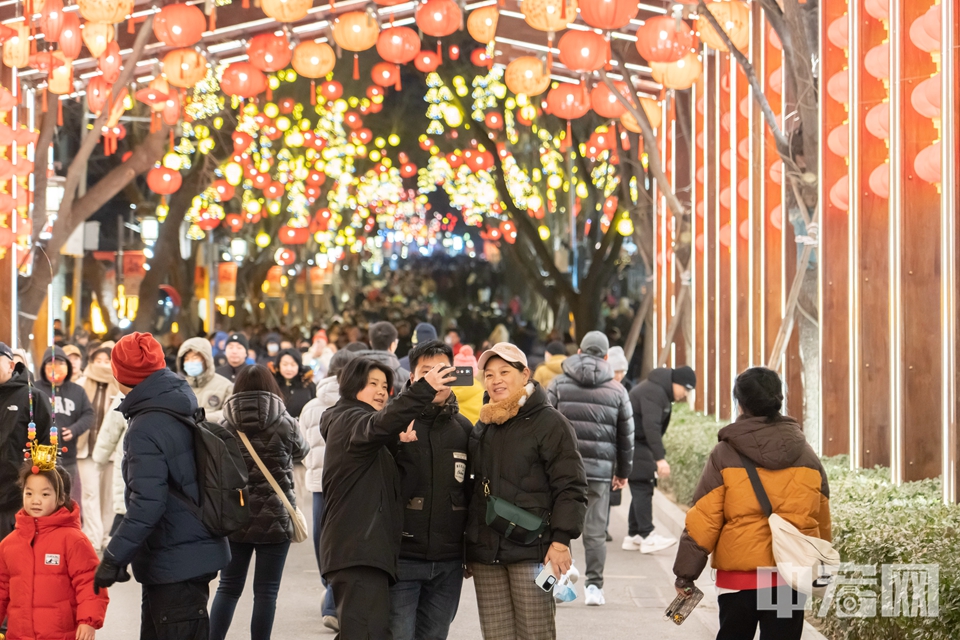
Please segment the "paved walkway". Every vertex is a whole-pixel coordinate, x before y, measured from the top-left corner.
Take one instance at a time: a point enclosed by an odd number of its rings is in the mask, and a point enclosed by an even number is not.
[[[627,505],[612,509],[611,533],[616,540],[609,544],[605,581],[606,607],[587,607],[583,603],[582,583],[578,585],[578,600],[558,606],[558,639],[564,640],[628,638],[645,637],[663,639],[705,640],[715,638],[717,616],[715,600],[706,598],[695,616],[679,627],[663,619],[663,611],[673,596],[671,569],[676,547],[650,556],[621,550],[620,543],[626,532]],[[320,624],[319,604],[323,592],[310,542],[292,546],[280,592],[273,638],[277,640],[313,638],[332,638],[333,634]],[[105,626],[97,635],[98,640],[128,640],[139,637],[140,587],[132,582],[111,589],[111,601]],[[482,640],[472,581],[466,581],[460,609],[450,634],[451,640]],[[240,640],[249,637],[248,624],[252,603],[251,576],[227,639]],[[578,541],[574,543],[575,558],[583,558],[583,546]],[[705,584],[701,586],[708,595],[712,590]]]

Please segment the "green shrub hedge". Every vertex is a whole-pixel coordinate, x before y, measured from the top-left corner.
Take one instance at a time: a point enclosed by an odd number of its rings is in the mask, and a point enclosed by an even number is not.
[[[837,616],[837,607],[831,607],[827,615],[814,622],[827,637],[837,640],[956,640],[960,637],[960,506],[943,504],[939,479],[894,485],[890,480],[888,469],[851,470],[846,456],[823,459],[830,483],[834,542],[844,562],[877,566],[876,586],[859,586],[875,593],[878,614],[881,608],[880,565],[894,563],[939,564],[939,615],[935,617],[875,617],[865,618]],[[671,466],[671,477],[661,482],[661,489],[682,505],[690,506],[695,487],[722,424],[681,407],[677,410],[665,437],[667,459]],[[814,603],[813,614],[817,613],[820,603]]]

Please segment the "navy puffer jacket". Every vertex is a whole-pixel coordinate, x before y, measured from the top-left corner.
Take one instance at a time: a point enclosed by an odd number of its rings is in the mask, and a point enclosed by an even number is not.
[[[259,457],[285,494],[291,505],[296,506],[293,472],[294,463],[302,460],[310,449],[300,433],[296,420],[287,413],[280,397],[267,391],[248,391],[235,394],[228,399],[224,408],[222,426],[234,433],[240,431],[245,434]],[[241,440],[240,448],[247,466],[250,521],[246,527],[230,536],[231,540],[239,543],[276,544],[292,540],[293,526],[289,513]]]
[[[563,373],[552,380],[547,390],[548,402],[569,420],[575,431],[587,478],[592,481],[611,481],[613,477],[628,478],[631,473],[634,455],[634,429],[633,408],[626,390],[614,377],[612,366],[602,358],[587,354],[579,354],[565,359],[562,364]]]
[[[199,501],[193,434],[188,426],[161,410],[172,411],[191,418],[198,407],[196,399],[186,382],[167,368],[154,373],[131,390],[117,408],[129,422],[123,445],[122,475],[126,486],[125,497],[127,512],[104,554],[122,566],[131,563],[135,579],[142,584],[170,584],[216,573],[230,561],[228,539],[212,536],[200,520],[195,509],[170,491],[171,487],[178,489],[197,505]]]

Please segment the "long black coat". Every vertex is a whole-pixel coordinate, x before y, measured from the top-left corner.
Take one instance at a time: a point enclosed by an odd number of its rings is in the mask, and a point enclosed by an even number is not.
[[[222,425],[232,432],[244,432],[257,454],[281,488],[292,505],[296,506],[293,473],[293,466],[307,455],[309,447],[302,437],[296,421],[287,413],[280,397],[265,391],[252,391],[231,395],[225,404]],[[232,542],[262,544],[278,544],[292,539],[293,525],[288,511],[250,454],[244,443],[240,440],[240,448],[247,466],[250,521],[246,527],[230,536]]]
[[[467,528],[467,559],[485,564],[542,561],[550,544],[555,541],[568,545],[581,534],[587,508],[587,481],[573,428],[563,415],[548,404],[545,393],[538,383],[532,382],[533,391],[516,416],[499,425],[478,422],[471,435],[470,446],[471,473],[474,478]],[[486,503],[482,480],[486,477],[490,479],[491,494],[549,520],[549,527],[539,540],[529,545],[523,545],[503,538],[485,523]]]
[[[18,474],[24,462],[24,451],[28,438],[28,425],[30,421],[30,393],[33,397],[33,409],[37,440],[42,444],[49,444],[49,430],[51,421],[50,400],[46,394],[34,387],[28,388],[28,372],[22,363],[17,363],[10,380],[0,386],[0,511],[5,512],[17,511],[22,508],[23,502],[22,492],[17,485]]]
[[[647,379],[632,389],[628,395],[633,406],[635,425],[635,443],[633,471],[629,480],[655,480],[656,462],[665,458],[665,450],[662,439],[671,419],[673,401],[672,370],[667,367],[652,370]]]
[[[615,477],[628,478],[632,469],[634,453],[634,423],[632,406],[625,388],[615,380],[612,366],[602,358],[586,354],[579,354],[565,359],[562,363],[563,373],[552,380],[547,389],[548,401],[571,422],[578,440],[578,447],[583,460],[588,481],[610,481]]]
[[[186,381],[168,369],[161,369],[134,387],[117,408],[129,423],[123,443],[122,475],[125,483],[125,500],[127,511],[104,554],[122,566],[132,562],[134,577],[142,584],[170,584],[217,572],[229,562],[230,554],[227,538],[212,536],[200,520],[195,508],[170,491],[171,486],[177,488],[196,505],[200,500],[193,432],[189,426],[161,411],[172,411],[186,418],[192,418],[198,407],[196,398]]]
[[[399,435],[432,401],[436,394],[428,382],[422,378],[378,413],[369,405],[354,398],[343,398],[322,414],[320,430],[326,444],[323,469],[323,482],[325,506],[322,518],[321,561],[325,576],[338,570],[356,566],[372,567],[383,570],[396,580],[403,521],[403,507],[400,489],[400,478],[394,456],[388,448],[399,444]]]

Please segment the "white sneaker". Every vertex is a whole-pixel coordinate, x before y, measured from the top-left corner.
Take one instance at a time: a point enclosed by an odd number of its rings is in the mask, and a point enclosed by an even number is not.
[[[677,539],[671,536],[663,536],[655,532],[653,532],[641,541],[639,551],[644,554],[652,553],[666,549],[677,543]]]
[[[588,606],[600,606],[605,604],[603,590],[594,585],[590,585],[586,587],[585,594],[585,604]]]
[[[638,551],[640,550],[643,539],[641,536],[637,535],[635,536],[625,536],[622,545],[622,549],[628,551]]]

